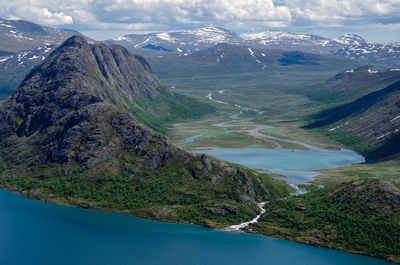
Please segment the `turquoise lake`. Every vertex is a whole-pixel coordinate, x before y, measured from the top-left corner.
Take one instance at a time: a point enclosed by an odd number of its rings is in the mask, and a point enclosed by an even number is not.
[[[352,165],[352,164],[365,162],[364,157],[350,150],[331,151],[317,150],[297,150],[277,149],[255,148],[239,148],[237,149],[220,149],[204,150],[197,152],[208,154],[224,160],[244,165],[251,168],[268,170],[270,172],[283,174],[288,177],[281,178],[292,184],[298,184],[305,183],[320,173],[306,170],[313,170]]]
[[[259,264],[278,265],[334,265],[383,265],[392,263],[368,257],[261,236],[246,234],[234,234],[212,230],[197,226],[156,222],[121,214],[67,207],[26,199],[19,195],[0,189],[0,264],[9,265],[82,265],[102,265],[153,264],[174,265],[187,264],[200,265],[227,264],[232,265]]]

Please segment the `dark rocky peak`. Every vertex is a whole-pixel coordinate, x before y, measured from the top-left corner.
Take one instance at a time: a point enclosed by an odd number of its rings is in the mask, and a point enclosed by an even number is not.
[[[149,71],[149,67],[143,58],[132,55],[124,48],[117,46],[109,47],[103,44],[89,44],[83,36],[77,35],[68,39],[58,48],[49,54],[47,58],[30,72],[17,90],[0,108],[0,144],[8,145],[6,139],[12,135],[22,138],[26,137],[32,140],[31,144],[40,150],[41,157],[47,161],[63,163],[74,161],[87,167],[102,161],[126,148],[142,152],[145,145],[152,139],[168,146],[166,138],[156,135],[149,129],[138,123],[131,113],[123,113],[128,105],[144,97],[151,98],[157,94],[155,87],[159,84],[155,76]]]
[[[77,35],[68,39],[58,48],[49,54],[47,58],[30,72],[17,90],[2,106],[2,120],[6,122],[0,128],[5,137],[16,132],[17,136],[30,136],[40,131],[51,138],[44,138],[50,142],[56,141],[58,146],[67,146],[58,141],[66,138],[68,133],[76,132],[78,124],[82,128],[81,124],[94,121],[105,111],[115,111],[113,108],[126,109],[137,100],[144,98],[153,98],[157,93],[155,87],[159,85],[155,75],[148,71],[149,67],[143,59],[130,54],[125,48],[118,46],[109,47],[103,44],[89,44],[83,36]],[[63,153],[63,158],[68,160],[69,154]],[[134,120],[132,116],[130,124]]]
[[[355,69],[354,72],[368,72],[369,70],[373,69],[373,66],[369,65],[363,65],[365,66],[361,66]]]
[[[157,93],[155,89],[159,84],[158,80],[152,72],[150,67],[145,60],[141,57],[130,54],[124,47],[114,45],[110,47],[100,43],[90,44],[82,35],[76,35],[66,40],[60,47],[55,50],[40,64],[33,69],[26,77],[21,86],[17,91],[17,95],[26,94],[26,88],[39,90],[48,89],[59,92],[63,91],[66,97],[71,94],[89,94],[109,103],[123,107],[130,102],[130,104],[141,98],[153,98]],[[73,91],[68,89],[73,87]]]

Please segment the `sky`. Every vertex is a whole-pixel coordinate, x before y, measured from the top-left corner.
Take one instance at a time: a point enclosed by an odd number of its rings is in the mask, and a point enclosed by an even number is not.
[[[309,33],[332,38],[348,33],[355,33],[373,42],[400,42],[400,0],[0,0],[0,17],[7,19],[23,19],[51,27],[75,29],[97,40],[103,40],[127,34],[172,31],[192,29],[208,26],[218,26],[241,33],[255,33],[270,30],[279,30],[297,33]]]

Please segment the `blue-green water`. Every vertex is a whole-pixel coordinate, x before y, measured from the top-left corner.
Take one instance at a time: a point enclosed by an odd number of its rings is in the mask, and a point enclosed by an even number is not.
[[[364,157],[350,150],[333,151],[315,150],[293,150],[277,149],[255,148],[244,148],[240,149],[218,149],[199,151],[227,161],[241,164],[251,168],[267,170],[271,172],[283,174],[287,176],[285,179],[289,184],[296,184],[305,183],[320,173],[313,171],[306,171],[311,170],[347,166],[352,164],[365,162]]]
[[[197,226],[156,222],[121,214],[67,207],[26,199],[19,195],[6,191],[0,190],[0,264],[9,265],[57,265],[72,264],[95,265],[150,264],[177,265],[181,264],[198,265],[228,264],[233,265],[259,264],[278,265],[334,265],[383,265],[391,263],[369,257],[295,243],[262,236],[246,234],[234,234],[212,230]]]

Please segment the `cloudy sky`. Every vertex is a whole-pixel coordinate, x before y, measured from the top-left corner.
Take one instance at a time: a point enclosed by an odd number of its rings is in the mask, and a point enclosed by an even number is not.
[[[191,29],[210,25],[224,27],[241,33],[254,32],[260,32],[271,29],[302,33],[309,33],[321,35],[327,37],[334,37],[347,33],[356,33],[371,41],[377,42],[400,41],[400,0],[232,0],[0,0],[0,18],[19,18],[54,27],[76,29],[87,35],[96,39],[101,40],[130,33],[141,33],[159,31],[169,31],[185,29]]]

